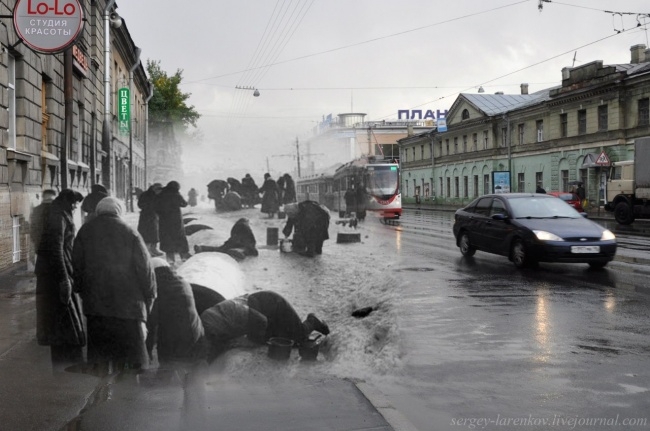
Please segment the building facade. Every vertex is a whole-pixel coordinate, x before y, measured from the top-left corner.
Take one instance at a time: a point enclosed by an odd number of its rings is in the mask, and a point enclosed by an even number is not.
[[[644,44],[631,47],[631,63],[605,66],[602,61],[595,61],[578,67],[562,69],[562,85],[528,95],[528,84],[521,84],[521,94],[461,94],[454,102],[447,116],[447,128],[445,132],[434,131],[405,138],[399,141],[402,171],[402,192],[405,202],[422,199],[426,202],[460,207],[480,195],[495,192],[494,173],[507,173],[510,179],[508,186],[512,192],[534,192],[539,185],[548,191],[569,191],[574,183],[584,183],[590,207],[603,206],[609,162],[633,159],[634,139],[650,135],[650,52]]]
[[[29,220],[32,209],[41,203],[42,190],[71,188],[87,196],[93,184],[102,184],[116,197],[126,199],[129,194],[130,175],[133,171],[133,186],[144,187],[144,163],[146,100],[151,91],[144,70],[136,57],[137,51],[125,24],[119,25],[115,14],[111,19],[109,43],[105,43],[105,30],[108,14],[116,9],[114,1],[94,0],[80,0],[84,15],[84,25],[73,45],[61,53],[45,54],[32,50],[18,38],[11,19],[5,18],[0,25],[0,131],[0,271],[31,260],[34,252],[29,236]],[[129,83],[129,71],[133,76],[131,83],[131,119],[133,135],[120,133],[117,89],[124,83]],[[14,1],[0,0],[0,14],[6,17],[13,13]],[[105,74],[105,50],[110,58],[110,78]],[[110,107],[105,104],[106,90],[110,85]],[[105,140],[104,123],[108,126],[110,140]],[[75,219],[78,228],[82,221],[78,210]],[[133,164],[125,163],[126,156]]]

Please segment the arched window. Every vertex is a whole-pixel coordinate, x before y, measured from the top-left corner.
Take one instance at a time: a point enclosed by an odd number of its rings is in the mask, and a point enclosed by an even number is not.
[[[470,118],[469,110],[465,109],[462,111],[462,120],[465,120]]]

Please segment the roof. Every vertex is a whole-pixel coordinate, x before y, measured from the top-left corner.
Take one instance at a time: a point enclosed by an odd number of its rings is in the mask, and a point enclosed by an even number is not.
[[[548,99],[549,89],[545,89],[535,93],[523,95],[519,94],[515,95],[474,93],[461,93],[466,100],[488,116],[492,116],[505,113],[529,105]]]

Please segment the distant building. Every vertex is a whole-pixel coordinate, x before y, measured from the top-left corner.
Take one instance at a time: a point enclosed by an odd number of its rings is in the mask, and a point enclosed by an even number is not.
[[[634,139],[650,135],[650,52],[645,45],[631,46],[631,62],[626,64],[604,65],[601,60],[562,70],[562,85],[528,94],[528,84],[521,84],[521,95],[460,93],[447,114],[447,132],[434,130],[399,139],[403,200],[414,202],[416,195],[428,197],[428,201],[460,207],[478,196],[493,192],[492,173],[507,172],[510,177],[510,190],[516,192],[534,192],[539,185],[548,191],[568,191],[574,182],[581,182],[585,185],[588,201],[593,205],[603,205],[607,168],[595,162],[603,151],[611,162],[633,159]]]

